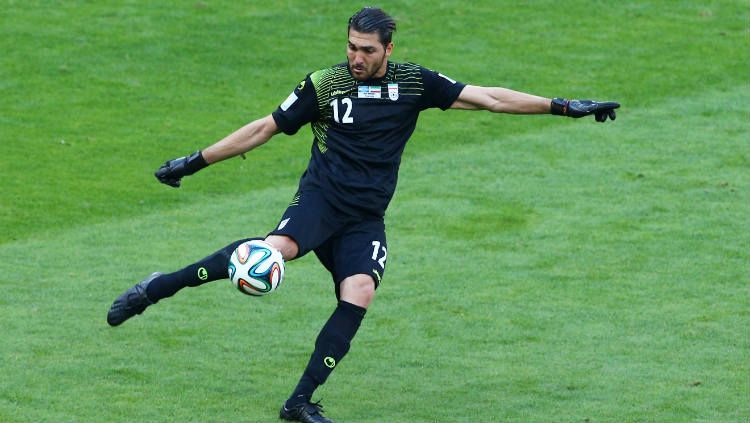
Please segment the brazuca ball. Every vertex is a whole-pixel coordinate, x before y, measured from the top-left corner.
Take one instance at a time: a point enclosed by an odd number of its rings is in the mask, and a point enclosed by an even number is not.
[[[283,257],[279,251],[265,241],[257,240],[252,240],[240,244],[231,255],[228,267],[230,279],[236,288],[242,293],[253,296],[263,296],[275,291],[282,282],[285,269]]]

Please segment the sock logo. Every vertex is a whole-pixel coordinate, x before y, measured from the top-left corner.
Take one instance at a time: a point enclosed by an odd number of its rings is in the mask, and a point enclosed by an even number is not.
[[[207,270],[203,267],[200,267],[198,270],[198,278],[203,281],[207,280],[208,278],[208,274]]]
[[[324,363],[327,367],[332,369],[334,368],[336,364],[336,360],[332,357],[328,356],[323,359]]]

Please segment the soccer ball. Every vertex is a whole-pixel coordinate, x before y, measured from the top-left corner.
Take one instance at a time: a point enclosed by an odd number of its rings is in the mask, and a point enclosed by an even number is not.
[[[264,241],[258,240],[252,240],[240,244],[232,254],[228,265],[229,277],[235,287],[242,293],[253,296],[261,296],[266,295],[276,290],[283,280],[284,272],[284,261],[280,251]]]

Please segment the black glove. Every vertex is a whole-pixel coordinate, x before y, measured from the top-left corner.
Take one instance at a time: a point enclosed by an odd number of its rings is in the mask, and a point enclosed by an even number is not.
[[[203,157],[201,151],[197,151],[191,155],[167,161],[155,172],[155,177],[161,182],[176,188],[180,187],[181,183],[181,178],[193,174],[209,165]]]
[[[589,100],[568,100],[560,98],[554,98],[551,103],[551,113],[555,115],[562,115],[574,118],[578,118],[594,114],[596,122],[605,122],[608,117],[612,120],[616,119],[615,109],[619,108],[620,104],[616,102],[600,102]]]

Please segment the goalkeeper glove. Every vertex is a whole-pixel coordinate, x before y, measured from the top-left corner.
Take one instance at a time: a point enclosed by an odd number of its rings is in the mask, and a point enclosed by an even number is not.
[[[172,160],[166,161],[155,173],[155,177],[161,182],[176,188],[180,187],[182,177],[191,175],[208,166],[208,164],[203,157],[201,151],[197,151],[189,156],[182,157]]]
[[[555,115],[561,115],[574,118],[578,118],[594,114],[596,122],[605,122],[608,118],[612,120],[616,119],[615,109],[619,108],[620,104],[616,102],[600,102],[589,100],[570,100],[559,98],[554,98],[551,103],[551,113]]]

